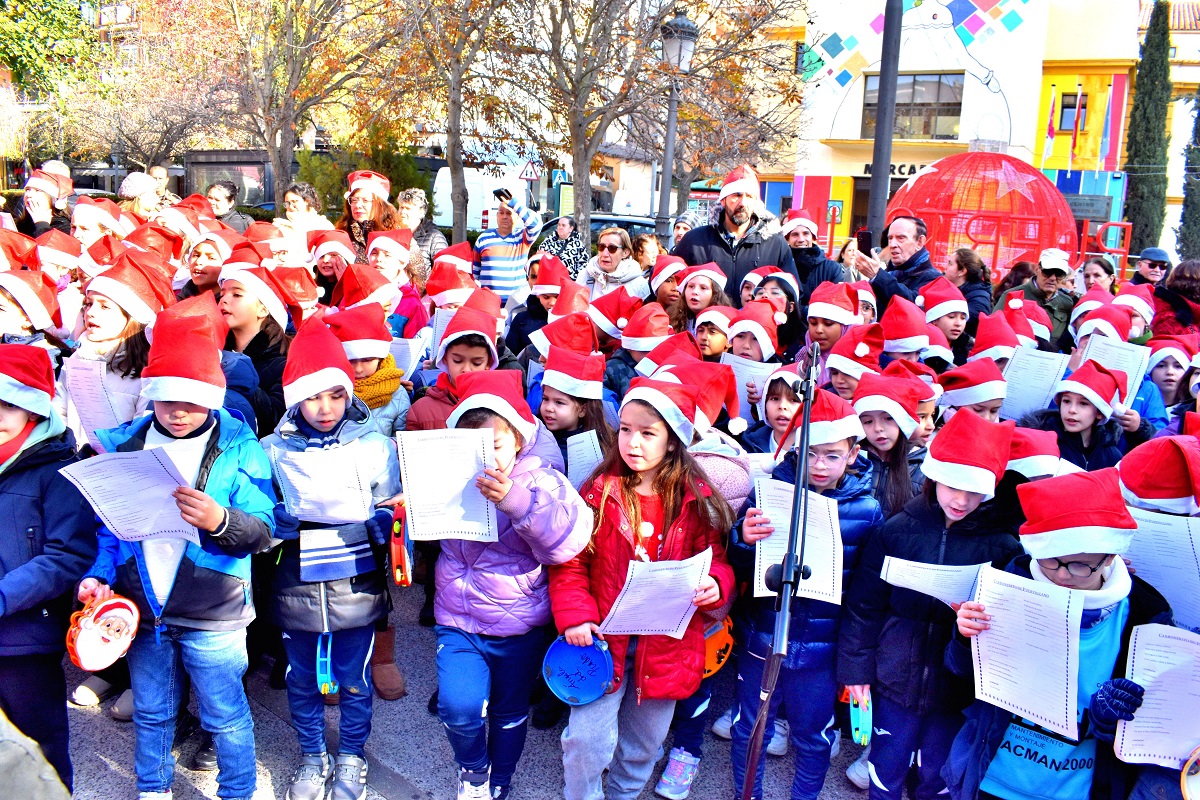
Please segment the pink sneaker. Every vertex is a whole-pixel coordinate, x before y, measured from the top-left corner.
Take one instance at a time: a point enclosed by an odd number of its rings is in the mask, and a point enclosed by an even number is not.
[[[655,788],[655,793],[661,797],[671,800],[683,800],[689,796],[691,786],[698,771],[700,760],[681,748],[673,748],[670,753],[669,762]]]

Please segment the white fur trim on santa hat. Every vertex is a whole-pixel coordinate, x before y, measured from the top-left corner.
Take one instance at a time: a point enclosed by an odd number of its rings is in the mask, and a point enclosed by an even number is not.
[[[42,417],[49,418],[58,414],[54,409],[52,399],[49,393],[22,383],[7,374],[0,373],[0,400]]]
[[[392,238],[387,236],[376,236],[367,247],[366,255],[369,257],[374,250],[380,249],[392,253],[397,256],[402,260],[407,260],[410,255],[410,249],[405,247],[399,242]]]
[[[1058,475],[1060,458],[1052,455],[1036,455],[1007,461],[1006,470],[1016,472],[1031,480],[1040,477],[1053,476]]]
[[[1200,512],[1200,507],[1197,503],[1194,495],[1175,498],[1147,498],[1136,495],[1118,478],[1121,493],[1127,504],[1136,508],[1163,512],[1178,515],[1193,516]]]
[[[1099,301],[1091,300],[1081,300],[1072,310],[1069,321],[1072,325],[1080,317],[1085,315],[1091,311],[1105,304]]]
[[[883,351],[886,353],[897,352],[918,352],[925,349],[929,346],[929,338],[927,334],[920,335],[891,340],[885,340]]]
[[[610,320],[599,310],[593,306],[589,305],[586,309],[586,313],[598,328],[611,337],[616,338],[621,338],[621,331],[624,327],[622,320],[626,323],[628,322],[624,318],[617,320],[617,325]]]
[[[498,354],[493,337],[488,336],[486,331],[461,330],[453,333],[445,334],[438,348],[435,361],[435,367],[441,367],[445,357],[446,351],[456,340],[473,334],[482,336],[487,344],[491,358],[491,361],[487,368],[491,369],[498,364]]]
[[[438,308],[442,307],[449,304],[455,304],[460,305],[465,303],[475,289],[470,287],[455,289],[451,289],[429,296]]]
[[[651,386],[638,386],[628,391],[621,403],[621,409],[630,402],[636,400],[648,403],[662,416],[668,425],[685,445],[690,445],[694,436],[695,426],[672,400],[664,394]]]
[[[32,288],[22,280],[15,278],[11,272],[0,272],[0,287],[8,291],[27,316],[34,330],[41,331],[52,327],[53,323],[50,315]]]
[[[353,263],[357,258],[356,253],[342,242],[335,239],[330,239],[319,244],[314,250],[311,257],[311,263],[316,264],[324,255],[335,254],[341,256],[347,264]]]
[[[1135,294],[1118,295],[1114,300],[1112,304],[1126,306],[1134,310],[1148,325],[1152,323],[1155,313],[1153,307],[1141,297]]]
[[[562,287],[558,284],[534,284],[530,290],[530,295],[556,295],[561,293]]]
[[[926,359],[935,358],[939,358],[949,363],[953,363],[954,358],[951,350],[940,345],[932,345],[920,351],[920,357],[923,363]]]
[[[925,318],[927,323],[931,323],[943,316],[953,313],[958,313],[969,314],[968,306],[965,300],[959,300],[955,299],[942,302],[925,311]]]
[[[1107,526],[1081,526],[1032,534],[1023,534],[1018,537],[1026,553],[1035,559],[1046,558],[1053,558],[1080,553],[1122,554],[1128,551],[1135,529],[1120,529]]]
[[[1056,396],[1064,392],[1072,392],[1082,396],[1095,406],[1102,416],[1104,421],[1108,420],[1112,415],[1116,407],[1120,405],[1115,398],[1107,400],[1102,399],[1089,385],[1066,378],[1056,384],[1055,391]]]
[[[991,499],[994,495],[997,481],[994,473],[982,467],[951,462],[943,462],[933,457],[931,452],[927,452],[920,468],[926,478],[955,489],[984,495],[984,499]]]
[[[529,341],[544,358],[548,358],[551,345],[544,332],[540,328],[529,334]]]
[[[713,284],[723,291],[727,282],[727,277],[722,271],[710,269],[702,269],[691,272],[687,275],[683,282],[679,284],[680,292],[684,290],[688,283],[695,279],[704,277],[709,279]]]
[[[93,221],[99,224],[111,232],[124,234],[120,220],[105,211],[101,206],[91,203],[77,204],[72,212],[72,220],[77,224],[86,221]]]
[[[342,346],[348,360],[367,359],[377,358],[385,359],[390,351],[390,342],[378,339],[364,339],[343,341]]]
[[[873,309],[877,309],[877,299],[873,292],[865,289],[858,289],[857,292],[859,298],[860,308],[864,303]]]
[[[1116,341],[1125,341],[1108,320],[1102,319],[1088,319],[1083,322],[1079,328],[1076,338],[1077,341],[1085,336],[1098,333],[1101,335],[1106,336]]]
[[[381,286],[362,300],[347,307],[348,308],[356,308],[371,303],[376,303],[382,306],[388,315],[392,314],[402,298],[399,288],[393,284],[388,283]]]
[[[733,323],[730,327],[727,337],[731,340],[739,334],[745,332],[751,333],[759,344],[762,351],[763,358],[768,359],[775,354],[775,346],[763,326],[751,319],[743,319]]]
[[[861,379],[863,374],[867,374],[878,375],[879,373],[839,353],[831,353],[828,358],[826,364],[826,369],[835,369],[855,379]]]
[[[812,318],[826,319],[846,326],[862,323],[861,317],[853,314],[848,310],[833,304],[821,302],[814,302],[808,306],[807,317]]]
[[[282,328],[286,328],[288,323],[287,310],[283,303],[271,288],[260,278],[244,269],[249,264],[228,264],[222,267],[217,284],[223,286],[225,282],[232,280],[239,283],[259,301],[267,310],[269,314]]]
[[[1018,341],[1018,346],[1037,348],[1037,340],[1021,333],[1016,333]]]
[[[967,357],[968,362],[975,361],[984,358],[990,358],[996,361],[1003,359],[1011,359],[1015,353],[1016,347],[1001,345],[997,345],[974,354]]]
[[[389,201],[388,190],[382,183],[376,180],[367,178],[362,178],[352,182],[344,196],[347,200],[353,195],[355,191],[362,190],[380,199],[385,202]]]
[[[31,177],[25,184],[24,189],[36,189],[45,193],[56,201],[60,199],[60,189],[57,183],[38,177]]]
[[[759,183],[750,174],[744,174],[743,177],[723,185],[719,192],[718,202],[725,199],[728,196],[735,193],[741,193],[757,198],[759,191]]]
[[[712,310],[713,306],[701,311],[695,318],[695,324],[697,328],[701,325],[707,323],[711,323],[720,330],[728,337],[731,322],[731,318],[720,312]]]
[[[1040,339],[1049,340],[1050,338],[1051,330],[1045,325],[1033,319],[1028,319],[1029,323],[1036,337]]]
[[[1170,346],[1153,350],[1148,360],[1147,374],[1168,357],[1173,357],[1184,370],[1188,369],[1191,359],[1186,352],[1179,348]]]
[[[814,237],[818,234],[818,230],[816,222],[806,217],[798,217],[785,221],[781,227],[780,234],[786,237],[791,232],[800,227],[806,228]]]
[[[636,373],[645,377],[655,376],[655,372],[660,374],[655,377],[660,377],[665,380],[669,378],[673,382],[680,382],[676,376],[667,372],[659,372],[660,366],[648,355],[638,361],[634,368]]]
[[[340,387],[345,389],[348,395],[353,395],[353,381],[347,373],[338,367],[325,367],[315,372],[304,375],[289,384],[284,384],[283,389],[286,408],[291,408],[304,400],[326,391]]]
[[[670,336],[650,337],[632,337],[621,335],[621,347],[628,351],[645,352],[650,351],[667,340]]]
[[[854,407],[856,414],[861,414],[874,411],[881,411],[889,414],[901,430],[907,440],[919,426],[919,421],[908,413],[901,404],[891,398],[884,395],[868,395],[855,402]]]
[[[90,293],[94,292],[106,296],[123,309],[133,320],[147,326],[153,325],[156,314],[131,288],[120,282],[105,275],[99,275],[87,284],[86,291]]]
[[[39,245],[36,249],[39,260],[43,265],[49,264],[61,267],[65,269],[71,269],[78,266],[79,258],[68,253],[49,247]]]
[[[650,283],[651,290],[656,292],[660,286],[677,273],[687,268],[686,263],[680,262],[672,262],[656,276],[652,276]]]
[[[470,275],[473,273],[473,262],[445,252],[443,252],[434,257],[435,265],[441,263],[452,265],[460,272]]]
[[[494,394],[483,393],[470,396],[464,399],[456,406],[447,419],[447,428],[454,428],[461,417],[469,411],[477,409],[484,409],[502,417],[516,430],[520,433],[526,444],[532,441],[537,431],[537,423],[526,420],[506,399]]]
[[[853,438],[856,442],[865,438],[865,433],[858,416],[848,416],[837,420],[816,422],[810,423],[809,436],[809,446],[831,444]]]
[[[224,404],[226,388],[193,379],[177,376],[158,376],[141,379],[141,396],[149,400],[167,402],[187,402],[196,404],[211,410],[220,409]]]
[[[179,231],[186,239],[194,241],[200,239],[204,233],[194,226],[178,208],[168,207],[154,214],[152,219],[163,222],[165,226]]]
[[[943,391],[938,404],[958,408],[991,401],[998,399],[1002,400],[1006,398],[1007,390],[1007,382],[1003,380],[994,380],[963,388]]]
[[[543,374],[543,385],[551,387],[573,397],[587,399],[603,399],[603,385],[601,381],[587,381],[557,370],[545,370]]]

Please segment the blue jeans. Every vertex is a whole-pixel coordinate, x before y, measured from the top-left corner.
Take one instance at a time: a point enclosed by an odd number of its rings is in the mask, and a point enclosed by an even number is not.
[[[676,701],[673,724],[674,735],[672,743],[672,748],[682,748],[690,755],[699,759],[703,757],[703,743],[710,706],[712,677],[702,680],[700,686],[692,696],[684,700]]]
[[[768,711],[763,747],[769,742],[780,703],[784,704],[794,756],[794,775],[791,793],[791,800],[816,800],[822,789],[828,769],[835,728],[834,715],[837,687],[833,665],[824,668],[782,669]],[[759,696],[765,662],[764,657],[743,649],[739,654],[731,753],[735,786],[739,794],[745,777],[750,738],[760,703]],[[765,759],[761,753],[752,797],[761,798]]]
[[[172,751],[177,710],[182,700],[183,676],[179,671],[180,664],[191,680],[197,698],[201,726],[212,734],[218,762],[218,797],[228,800],[252,797],[256,786],[255,747],[252,716],[241,681],[247,668],[246,631],[207,631],[167,625],[158,635],[151,631],[140,631],[127,654],[134,700],[135,762],[138,792],[167,793],[172,787],[175,763]]]
[[[871,778],[869,800],[901,800],[910,767],[915,763],[918,771],[914,797],[918,800],[932,800],[944,792],[946,787],[940,773],[948,757],[951,745],[964,721],[962,713],[932,712],[923,716],[896,703],[873,693],[872,736],[868,766]]]
[[[332,632],[331,663],[333,674],[339,685],[339,753],[365,757],[365,744],[371,729],[372,707],[372,686],[370,672],[370,660],[374,639],[374,624]],[[289,705],[293,726],[297,733],[302,754],[317,754],[326,752],[324,699],[319,690],[316,671],[318,633],[292,630],[283,632],[283,646],[288,658],[286,682]]]
[[[521,635],[506,637],[472,634],[453,627],[439,625],[434,628],[437,636],[437,663],[439,686],[438,714],[444,725],[457,762],[461,768],[473,772],[491,771],[491,785],[508,787],[524,747],[532,686],[537,678],[545,648],[543,630],[538,628]]]

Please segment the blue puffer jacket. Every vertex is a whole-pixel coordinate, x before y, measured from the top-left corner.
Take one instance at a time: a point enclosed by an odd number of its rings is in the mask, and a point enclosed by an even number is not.
[[[95,577],[137,604],[141,617],[139,629],[148,632],[165,625],[217,631],[244,629],[255,617],[251,587],[250,555],[269,549],[274,525],[275,498],[269,462],[251,428],[222,409],[216,412],[218,426],[203,456],[195,487],[205,492],[229,511],[225,528],[217,532],[200,531],[201,546],[189,542],[165,606],[159,606],[152,590],[140,543],[122,541],[101,525],[96,560],[85,577]],[[146,415],[116,428],[96,432],[107,452],[128,452],[142,449],[153,417]]]
[[[860,548],[884,520],[878,503],[871,493],[871,462],[861,453],[837,488],[824,495],[837,502],[843,546],[843,592],[849,584],[851,573],[857,565]],[[787,669],[834,668],[841,610],[838,605],[808,598],[793,599],[788,650],[783,664]],[[776,613],[774,597],[748,598],[745,613],[743,640],[749,652],[764,657],[771,652]],[[753,579],[754,547],[741,541],[741,519],[734,530],[728,557],[740,581]],[[772,473],[772,479],[795,485],[797,456],[790,452]],[[772,520],[777,535],[786,535],[787,520]],[[754,507],[755,498],[752,493],[746,508]]]
[[[75,441],[58,415],[37,425],[23,449],[0,474],[0,657],[64,652],[65,636],[73,601],[72,589],[94,559],[96,548],[94,513],[80,492],[58,470],[75,461]]]
[[[637,376],[635,369],[636,365],[632,355],[623,348],[618,348],[607,360],[603,384],[604,388],[613,393],[619,401],[623,399],[633,378]]]
[[[773,429],[766,423],[760,421],[751,426],[738,439],[748,453],[760,454],[762,453],[774,455],[775,447],[773,440]]]

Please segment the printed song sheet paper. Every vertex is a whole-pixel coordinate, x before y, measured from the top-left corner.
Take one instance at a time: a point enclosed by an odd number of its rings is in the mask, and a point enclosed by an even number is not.
[[[930,564],[886,556],[881,571],[881,578],[891,585],[916,591],[933,597],[948,605],[970,600],[974,593],[980,569],[983,565],[956,566]]]
[[[1080,625],[1084,601],[1080,592],[1010,574],[985,565],[981,569],[974,600],[983,603],[991,619],[990,628],[971,639],[976,698],[1010,711],[1043,727],[1074,740],[1078,739],[1077,688]]]
[[[371,486],[361,467],[364,456],[360,441],[356,440],[345,445],[331,449],[295,451],[272,447],[271,458],[274,474],[279,484],[288,513],[304,521],[335,525],[362,522],[371,516]]]
[[[430,349],[430,358],[434,363],[433,365],[436,369],[437,352],[448,325],[455,313],[456,309],[444,309],[440,308],[435,311],[432,322],[432,337]]]
[[[1148,367],[1151,348],[1116,340],[1100,335],[1091,335],[1084,353],[1084,360],[1093,360],[1110,370],[1120,370],[1126,373],[1128,393],[1120,399],[1125,406],[1129,406],[1140,387]]]
[[[103,454],[64,467],[60,472],[77,487],[92,506],[109,531],[122,540],[137,541],[159,538],[184,538],[199,545],[200,541],[198,530],[183,520],[172,494],[178,487],[189,485],[162,448],[128,452]]]
[[[751,423],[755,421],[751,413],[752,405],[748,400],[747,389],[747,384],[752,381],[761,396],[764,392],[766,380],[779,365],[775,364],[758,362],[726,353],[721,356],[721,363],[729,365],[733,369],[736,381],[739,400],[739,416]]]
[[[568,481],[578,490],[604,458],[595,430],[590,430],[567,438]]]
[[[389,352],[393,356],[397,366],[403,373],[403,377],[407,380],[411,380],[413,373],[421,367],[420,361],[422,356],[428,348],[431,337],[431,333],[428,328],[423,328],[416,337],[410,339],[394,338],[389,346]]]
[[[1200,635],[1183,629],[1159,624],[1134,626],[1129,648],[1127,676],[1145,689],[1144,701],[1131,722],[1118,721],[1114,747],[1117,757],[1128,763],[1150,763],[1176,770],[1181,768],[1195,746],[1200,743],[1200,655]]]
[[[396,435],[410,538],[415,541],[463,539],[481,542],[496,542],[498,538],[495,506],[480,493],[475,484],[476,477],[487,467],[495,466],[493,435],[490,428],[400,432]]]
[[[1062,354],[1043,352],[1030,347],[1018,347],[1003,371],[1007,385],[1005,398],[999,412],[1002,419],[1015,420],[1030,412],[1049,407],[1054,397],[1056,384],[1062,379],[1070,358]]]
[[[796,597],[807,597],[841,605],[843,549],[836,502],[814,492],[805,490],[808,500],[808,522],[803,562],[811,569],[810,579],[800,581],[796,591]],[[755,545],[754,597],[762,597],[776,594],[766,587],[765,576],[768,568],[783,562],[787,549],[794,489],[792,485],[780,481],[759,479],[755,484],[756,504],[771,522],[775,532]]]
[[[1200,518],[1185,517],[1147,511],[1129,506],[1128,510],[1138,524],[1138,531],[1132,538],[1131,546],[1123,555],[1129,558],[1138,575],[1158,590],[1171,605],[1177,624],[1191,628],[1200,627]]]
[[[706,548],[703,552],[683,561],[668,561],[652,562],[630,561],[625,584],[600,627],[601,633],[617,635],[663,635],[678,639],[682,638],[696,609],[693,600],[702,578],[710,572],[712,557],[712,548]]]
[[[99,452],[104,452],[94,431],[116,427],[126,421],[119,414],[104,384],[106,365],[105,361],[78,359],[69,360],[63,368],[66,374],[65,382],[69,398],[88,442]]]

